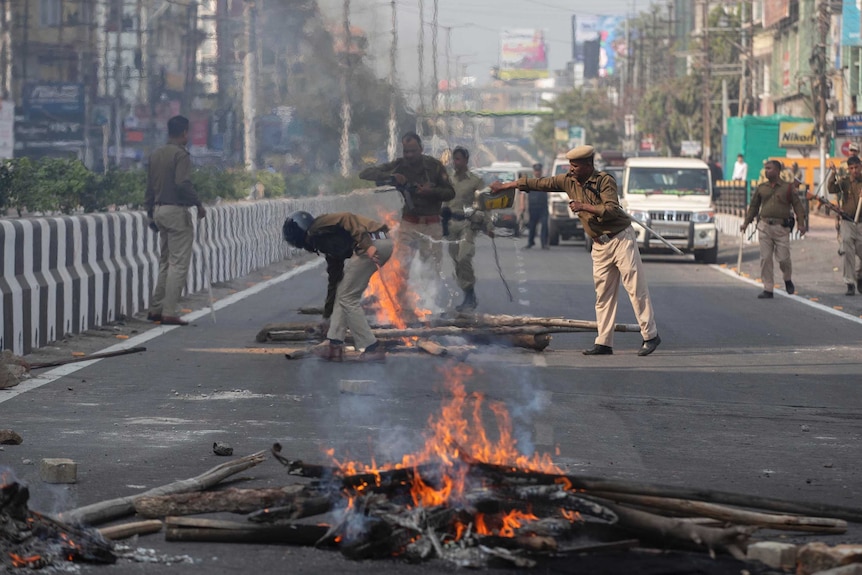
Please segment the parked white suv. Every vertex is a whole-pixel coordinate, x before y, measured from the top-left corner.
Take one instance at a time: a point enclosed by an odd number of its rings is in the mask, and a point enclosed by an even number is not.
[[[549,216],[548,225],[550,245],[558,245],[561,238],[565,241],[573,238],[577,240],[586,240],[586,235],[579,217],[569,209],[569,196],[564,192],[549,192],[548,197],[548,212]],[[569,161],[563,156],[558,156],[554,162],[551,176],[568,173],[570,165]]]
[[[683,252],[693,253],[696,261],[707,263],[716,263],[718,250],[718,230],[716,225],[710,169],[706,163],[697,159],[685,158],[642,157],[626,159],[622,183],[620,187],[621,203],[632,218],[644,223]],[[641,253],[673,253],[666,245],[635,223],[633,227],[636,232]]]

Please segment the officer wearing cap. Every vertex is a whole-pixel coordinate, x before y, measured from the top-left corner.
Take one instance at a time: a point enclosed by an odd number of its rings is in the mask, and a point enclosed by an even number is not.
[[[609,355],[613,353],[613,332],[618,301],[618,289],[621,281],[629,296],[642,334],[643,342],[638,352],[639,357],[651,354],[661,342],[657,329],[650,297],[631,219],[621,207],[614,178],[609,174],[595,170],[594,163],[595,149],[591,146],[579,146],[565,154],[570,164],[569,173],[543,178],[524,178],[508,183],[494,182],[490,188],[495,192],[510,189],[519,189],[528,193],[564,191],[570,198],[569,207],[580,219],[586,232],[592,239],[593,276],[596,293],[596,312],[598,333],[593,347],[584,351],[584,355]]]

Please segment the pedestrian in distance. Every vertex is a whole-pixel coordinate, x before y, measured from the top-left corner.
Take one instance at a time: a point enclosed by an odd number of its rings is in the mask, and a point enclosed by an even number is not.
[[[289,215],[282,227],[283,238],[292,246],[326,256],[328,283],[323,318],[328,324],[327,341],[313,350],[314,354],[326,360],[339,362],[343,360],[343,345],[348,328],[353,338],[356,348],[362,350],[359,361],[385,361],[385,353],[374,336],[360,303],[362,295],[368,285],[371,278],[391,257],[393,250],[393,242],[389,237],[386,225],[362,216],[346,212],[340,213],[324,214],[315,218],[308,211],[298,211]]]
[[[569,207],[580,219],[586,232],[592,239],[593,276],[596,293],[596,313],[598,333],[593,347],[584,351],[584,355],[609,355],[613,353],[613,340],[620,282],[628,294],[644,340],[637,355],[646,356],[654,352],[661,342],[657,329],[647,283],[637,244],[636,234],[631,225],[631,218],[620,205],[616,182],[610,174],[596,170],[594,164],[595,148],[586,144],[572,149],[566,155],[570,165],[568,173],[542,178],[524,178],[508,183],[494,182],[490,188],[495,192],[510,189],[518,189],[531,193],[563,191],[570,197]]]
[[[828,189],[831,194],[837,195],[840,208],[843,213],[836,216],[836,225],[839,229],[841,240],[843,263],[843,276],[847,289],[844,295],[853,296],[857,290],[862,294],[862,272],[858,264],[858,257],[862,256],[862,224],[860,224],[860,196],[862,196],[862,160],[857,156],[850,156],[847,161],[848,177],[832,179],[828,182]]]
[[[473,265],[475,253],[475,233],[481,229],[484,219],[481,212],[476,212],[473,207],[476,192],[486,187],[481,177],[469,171],[469,152],[466,148],[457,146],[452,153],[453,172],[450,179],[455,192],[454,198],[445,203],[442,214],[448,222],[449,253],[454,265],[457,284],[464,294],[463,302],[455,308],[460,312],[474,310],[478,304],[475,292],[476,278]]]
[[[782,164],[776,160],[768,160],[764,167],[765,182],[759,184],[753,192],[745,218],[739,230],[744,233],[749,224],[757,217],[757,229],[759,236],[761,277],[763,284],[763,291],[757,298],[764,299],[773,298],[774,270],[774,259],[778,261],[783,277],[786,290],[789,295],[795,293],[795,287],[792,281],[792,267],[789,236],[796,221],[801,235],[806,233],[804,208],[796,192],[795,184],[781,180]],[[795,212],[796,218],[795,223],[791,211]]]
[[[747,164],[744,160],[744,156],[742,154],[738,154],[736,162],[734,164],[732,175],[732,180],[736,180],[747,181],[747,176],[748,168]]]
[[[168,120],[168,143],[154,150],[149,158],[145,204],[150,227],[159,233],[160,255],[157,282],[151,298],[147,319],[166,325],[185,325],[189,323],[178,316],[178,302],[187,280],[194,238],[194,226],[189,208],[195,206],[198,219],[205,218],[206,212],[191,181],[191,157],[186,147],[188,140],[189,120],[182,116],[174,116]]]
[[[455,198],[455,192],[445,167],[438,159],[423,154],[422,139],[413,131],[402,136],[402,157],[390,162],[364,169],[358,174],[361,179],[374,181],[382,185],[389,184],[397,187],[404,198],[401,220],[396,239],[395,258],[405,273],[409,273],[411,263],[417,253],[423,266],[423,274],[419,281],[421,285],[440,280],[442,271],[442,234],[441,213],[442,203]]]
[[[532,248],[535,244],[535,239],[537,230],[541,225],[541,231],[539,236],[542,249],[549,249],[549,234],[548,223],[549,219],[548,210],[548,198],[547,194],[528,194],[528,211],[529,215],[528,232],[528,242],[526,248]],[[543,164],[537,163],[532,166],[533,178],[541,178],[543,174]]]

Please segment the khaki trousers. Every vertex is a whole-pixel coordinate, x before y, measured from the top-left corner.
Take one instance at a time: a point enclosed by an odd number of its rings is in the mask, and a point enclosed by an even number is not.
[[[843,274],[845,283],[850,284],[855,283],[862,278],[862,271],[857,264],[857,256],[862,258],[862,222],[856,223],[842,220],[840,226],[843,254]]]
[[[190,263],[194,238],[194,228],[189,207],[170,205],[155,206],[154,221],[159,229],[160,256],[157,282],[150,302],[149,313],[176,318],[179,299],[186,284]]]
[[[449,224],[449,252],[454,264],[456,281],[461,289],[465,291],[474,287],[476,282],[473,261],[475,253],[475,234],[470,220],[456,221],[452,220]]]
[[[630,226],[602,246],[595,242],[592,247],[593,275],[596,293],[596,315],[598,331],[595,343],[613,348],[614,327],[618,303],[619,286],[621,281],[629,297],[644,341],[657,336],[657,329],[650,297],[641,258],[638,250],[635,231]]]
[[[789,228],[785,228],[779,224],[769,224],[762,220],[757,225],[759,238],[761,273],[761,279],[763,283],[764,291],[772,292],[774,287],[774,269],[773,256],[778,262],[784,281],[790,280],[792,275],[792,266],[790,252]]]
[[[420,260],[423,265],[423,273],[419,281],[437,280],[441,277],[442,267],[442,226],[439,222],[424,224],[413,223],[402,220],[397,231],[394,255],[405,274],[409,274],[411,263],[414,257],[418,253]]]
[[[365,255],[355,254],[346,261],[344,274],[336,289],[335,303],[330,320],[330,325],[327,335],[327,339],[344,340],[348,328],[351,332],[356,349],[363,350],[376,341],[360,303],[362,295],[367,287],[371,277],[378,270],[375,262]],[[391,257],[393,250],[393,242],[389,239],[374,240],[381,266],[385,264]]]

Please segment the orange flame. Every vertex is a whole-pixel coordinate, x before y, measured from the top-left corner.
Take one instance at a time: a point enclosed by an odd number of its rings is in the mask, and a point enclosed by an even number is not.
[[[32,565],[38,564],[41,560],[41,556],[37,555],[23,556],[10,552],[9,555],[12,561],[12,566],[17,568],[22,567],[26,567]]]

